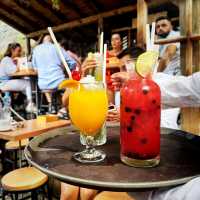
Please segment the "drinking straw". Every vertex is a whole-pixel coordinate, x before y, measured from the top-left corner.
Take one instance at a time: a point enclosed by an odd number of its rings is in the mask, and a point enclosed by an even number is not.
[[[152,23],[151,34],[151,50],[154,50],[154,46],[155,36],[155,22]]]
[[[151,50],[156,52],[159,53],[159,45],[156,45],[154,44],[155,40],[155,22],[152,23],[151,34]],[[153,74],[154,76],[157,72],[158,67],[159,63],[158,60],[158,56],[155,58],[157,59],[156,62],[153,67]]]
[[[103,61],[103,67],[102,71],[103,75],[103,82],[106,87],[106,62],[107,48],[107,44],[104,44],[104,48]]]
[[[72,75],[68,65],[65,59],[60,46],[58,43],[54,34],[51,27],[48,27],[48,30],[53,41],[56,47],[57,51],[64,66],[67,72],[70,79],[72,79]]]
[[[146,50],[149,51],[151,47],[150,36],[150,29],[149,24],[146,24]]]
[[[103,58],[103,52],[104,44],[103,46],[104,42],[104,32],[101,32],[100,39],[100,54]]]
[[[9,106],[10,111],[17,116],[20,120],[25,121],[27,121],[25,119],[18,114],[15,110],[10,107]]]

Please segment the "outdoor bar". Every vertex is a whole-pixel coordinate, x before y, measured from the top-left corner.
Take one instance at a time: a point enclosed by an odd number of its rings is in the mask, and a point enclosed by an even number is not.
[[[0,38],[4,38],[1,44],[6,44],[6,48],[0,46],[0,199],[5,200],[43,199],[52,200],[149,200],[200,200],[200,155],[200,25],[198,18],[200,11],[200,0],[194,0],[41,0],[1,0],[0,5]],[[11,27],[16,30],[9,34],[1,27],[1,23],[5,23],[4,27]],[[18,32],[23,35],[21,40],[17,39]]]

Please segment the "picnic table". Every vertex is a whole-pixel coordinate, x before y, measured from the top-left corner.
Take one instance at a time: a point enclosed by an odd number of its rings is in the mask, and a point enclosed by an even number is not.
[[[30,68],[28,69],[23,69],[16,72],[11,75],[13,77],[26,77],[37,76],[37,71],[33,70],[35,69]]]
[[[60,120],[52,122],[42,123],[39,121],[35,119],[33,120],[28,120],[24,122],[24,127],[22,128],[17,128],[16,130],[4,131],[0,131],[0,148],[2,152],[1,154],[2,160],[3,165],[5,161],[4,159],[5,153],[5,143],[8,141],[19,141],[25,139],[31,138],[39,135],[47,131],[58,128],[63,127],[70,125],[70,121],[68,120]],[[3,169],[2,172],[0,173],[3,173]]]

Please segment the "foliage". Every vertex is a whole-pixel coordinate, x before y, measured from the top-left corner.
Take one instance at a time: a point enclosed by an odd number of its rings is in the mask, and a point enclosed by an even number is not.
[[[60,0],[51,0],[52,2],[52,7],[57,10],[61,9],[60,8]]]

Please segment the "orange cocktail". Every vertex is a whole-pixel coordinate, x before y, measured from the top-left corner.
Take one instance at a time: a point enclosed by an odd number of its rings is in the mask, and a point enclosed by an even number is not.
[[[76,154],[74,156],[75,159],[81,162],[96,162],[101,160],[105,158],[105,153],[102,157],[102,152],[94,149],[94,136],[99,133],[99,131],[104,123],[106,119],[108,106],[108,102],[107,98],[106,91],[101,82],[96,82],[92,83],[87,83],[81,84],[80,88],[72,92],[69,97],[69,113],[72,121],[75,126],[80,130],[82,134],[86,135],[87,150]]]

